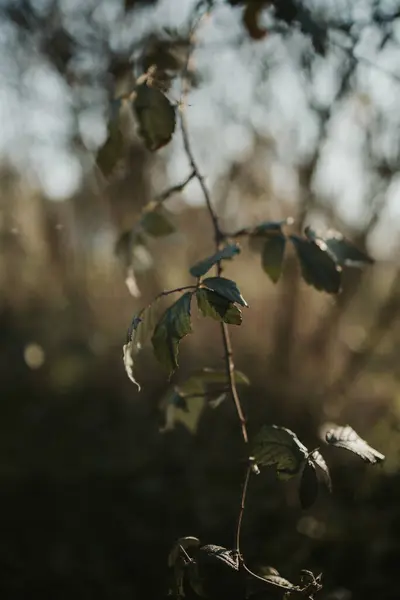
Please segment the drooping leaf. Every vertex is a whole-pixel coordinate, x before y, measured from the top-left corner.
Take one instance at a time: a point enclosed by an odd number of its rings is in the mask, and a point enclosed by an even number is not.
[[[137,386],[140,392],[141,387],[134,377],[133,372],[134,361],[133,356],[142,348],[154,326],[154,322],[157,305],[157,301],[154,301],[153,303],[143,309],[136,315],[133,318],[127,333],[127,339],[126,343],[123,347],[123,360],[126,372],[130,380]]]
[[[219,294],[204,288],[201,288],[196,290],[196,296],[198,307],[202,314],[206,317],[208,316],[216,320],[224,322],[228,324],[241,325],[242,321],[242,315],[241,310],[228,300]]]
[[[136,380],[133,374],[133,365],[134,365],[132,353],[133,348],[132,346],[132,342],[129,342],[123,346],[123,360],[126,372],[129,378],[137,387],[140,392],[141,386]]]
[[[248,306],[247,302],[245,301],[238,288],[236,283],[233,281],[223,277],[210,277],[203,280],[203,286],[215,292],[229,301],[240,305],[246,307]]]
[[[307,238],[319,244],[320,242],[324,242],[335,259],[338,265],[350,267],[361,267],[367,264],[373,264],[374,260],[365,253],[357,248],[352,242],[347,239],[339,232],[333,229],[329,229],[323,234],[317,233],[308,226],[305,229],[305,234]]]
[[[197,263],[191,267],[190,272],[193,276],[198,278],[202,276],[208,272],[215,264],[221,260],[225,259],[231,259],[240,252],[240,247],[236,244],[229,244],[222,249],[211,256]]]
[[[318,244],[295,235],[289,235],[290,239],[295,247],[300,264],[302,275],[305,281],[320,291],[324,291],[331,294],[336,294],[340,291],[341,281],[341,268],[333,259],[326,245]]]
[[[331,445],[349,450],[360,457],[364,461],[372,464],[381,463],[385,458],[385,456],[373,448],[363,439],[349,426],[337,426],[328,430],[325,435],[326,442]]]
[[[272,425],[264,425],[256,437],[253,446],[252,455],[256,463],[260,466],[275,466],[276,468],[278,477],[282,479],[288,479],[298,473],[308,455],[307,449],[299,440],[295,434],[289,429]]]
[[[277,283],[281,275],[285,249],[286,243],[286,237],[281,233],[269,235],[264,243],[261,256],[263,269],[274,283]]]
[[[143,139],[147,148],[151,151],[155,151],[163,147],[170,141],[175,130],[176,118],[174,107],[163,93],[158,89],[145,82],[137,86],[136,91],[136,95],[133,104],[139,124],[139,134]]]
[[[152,338],[152,342],[155,355],[161,364],[164,365],[170,376],[175,371],[178,366],[178,351],[180,341],[188,334],[192,333],[191,322],[191,314],[190,309],[192,293],[187,291],[181,298],[168,308],[156,326]]]
[[[332,483],[329,469],[326,463],[324,458],[318,450],[314,450],[309,456],[309,460],[313,463],[316,468],[317,475],[321,480],[330,492],[332,491]]]
[[[154,237],[159,237],[169,235],[175,232],[176,230],[172,223],[169,220],[166,215],[166,211],[162,209],[157,209],[145,213],[141,220],[141,225],[146,233]]]
[[[306,510],[310,508],[314,504],[317,499],[319,486],[318,485],[318,480],[315,467],[312,461],[307,460],[304,465],[304,466],[300,482],[299,495],[302,508]]]

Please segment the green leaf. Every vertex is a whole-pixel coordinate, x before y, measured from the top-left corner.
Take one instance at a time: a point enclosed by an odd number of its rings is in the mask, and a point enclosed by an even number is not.
[[[145,232],[150,235],[154,237],[159,237],[169,235],[175,232],[176,230],[172,223],[168,219],[166,215],[166,211],[162,209],[150,211],[144,214],[141,220],[141,224]]]
[[[339,232],[333,229],[329,229],[322,235],[317,233],[308,226],[305,229],[305,234],[308,239],[313,241],[319,245],[321,242],[325,244],[336,261],[338,265],[352,267],[361,267],[366,264],[373,264],[374,260],[365,253],[360,250],[351,242],[347,239]]]
[[[289,235],[290,239],[295,247],[300,263],[301,270],[304,280],[318,290],[332,294],[336,294],[340,291],[341,281],[341,268],[335,262],[326,246],[322,247],[320,243],[318,246],[315,242],[304,239],[294,235]]]
[[[206,383],[228,383],[228,379],[227,374],[225,370],[218,370],[207,367],[197,373],[196,377],[202,381]],[[236,384],[241,384],[250,385],[250,381],[246,375],[240,371],[236,370],[234,372],[234,377]]]
[[[208,272],[215,264],[221,260],[226,259],[231,259],[240,252],[240,247],[236,244],[231,244],[224,247],[223,249],[209,257],[197,263],[191,267],[190,271],[191,275],[198,278],[202,276]]]
[[[304,463],[308,455],[307,448],[302,444],[294,433],[288,429],[274,425],[270,426],[265,425],[256,436],[253,446],[252,455],[256,463],[260,466],[276,466],[277,474],[280,479],[287,479],[297,474]]]
[[[191,314],[190,309],[192,293],[187,291],[183,296],[167,309],[155,328],[152,340],[155,355],[159,362],[165,366],[171,376],[178,366],[178,352],[181,339],[192,332],[191,323]]]
[[[138,314],[133,317],[132,321],[127,333],[127,339],[126,343],[123,347],[123,360],[126,372],[130,380],[137,386],[140,392],[141,387],[134,377],[133,372],[134,361],[133,358],[145,343],[154,327],[156,311],[158,307],[158,301],[154,301],[153,303],[141,310]]]
[[[304,466],[301,478],[299,491],[299,495],[302,508],[306,510],[310,508],[315,502],[317,500],[319,488],[318,484],[318,480],[315,467],[312,461],[307,460]]]
[[[229,301],[240,305],[246,307],[248,306],[247,302],[245,301],[238,288],[236,283],[234,281],[227,279],[223,277],[209,277],[202,282],[205,287],[215,292]]]
[[[336,447],[347,449],[357,455],[366,462],[373,464],[379,463],[385,460],[385,456],[373,448],[353,430],[349,425],[343,427],[337,426],[330,429],[326,432],[325,438],[327,443]]]
[[[139,135],[143,138],[147,148],[151,151],[155,151],[163,147],[170,141],[175,130],[176,121],[175,108],[161,91],[146,82],[137,86],[136,91],[136,96],[134,100],[133,105],[139,124]]]
[[[262,265],[264,270],[273,282],[277,283],[281,275],[283,262],[286,243],[286,237],[281,233],[270,235],[265,241],[262,252]]]
[[[216,320],[225,322],[225,323],[237,325],[241,325],[242,321],[242,315],[241,310],[225,298],[214,292],[203,288],[201,288],[196,291],[196,296],[198,307],[202,314],[206,317],[208,316]]]

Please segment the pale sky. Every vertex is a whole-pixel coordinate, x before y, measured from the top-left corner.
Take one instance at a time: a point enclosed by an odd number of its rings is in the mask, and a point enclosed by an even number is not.
[[[344,54],[337,48],[315,62],[311,83],[306,79],[299,66],[300,50],[310,44],[299,32],[283,42],[279,35],[269,35],[264,41],[252,42],[244,35],[240,10],[224,6],[222,0],[211,18],[200,28],[194,60],[204,82],[190,93],[187,115],[196,158],[210,186],[229,170],[231,162],[243,160],[250,155],[255,132],[274,141],[276,151],[276,186],[288,186],[296,171],[296,166],[312,153],[318,134],[318,124],[315,114],[309,107],[309,97],[323,106],[330,106],[338,84],[337,69]],[[79,103],[62,77],[43,59],[34,36],[26,35],[22,42],[14,25],[0,18],[0,160],[9,162],[54,200],[66,199],[79,189],[84,175],[82,162],[72,149],[71,136],[77,127],[88,147],[95,149],[106,137],[107,94],[101,86],[80,87]],[[359,20],[364,32],[356,54],[362,57],[356,73],[357,93],[337,107],[330,122],[315,183],[316,189],[328,202],[333,202],[349,225],[363,220],[366,197],[371,187],[371,176],[364,150],[367,131],[373,132],[377,122],[381,125],[374,135],[375,145],[389,157],[398,152],[400,137],[400,81],[395,81],[388,73],[400,74],[400,49],[390,42],[381,52],[378,31],[364,25],[373,1],[335,2],[335,10],[342,14],[346,10]],[[122,48],[132,40],[139,40],[146,32],[163,27],[184,28],[196,0],[181,0],[177,11],[178,0],[161,0],[155,8],[137,10],[130,18],[123,17],[122,0],[59,0],[63,11],[63,25],[80,40],[91,34],[83,12],[95,7],[92,17],[108,38],[113,49]],[[400,229],[400,184],[396,180],[391,187],[387,206],[374,237],[384,239],[387,250],[398,242]],[[181,180],[188,169],[178,133],[171,144],[159,153],[167,162],[171,184]],[[100,51],[93,54],[88,49],[73,59],[82,73],[106,71],[106,58]],[[201,201],[194,184],[185,193],[189,202]],[[36,10],[45,12],[51,0],[35,0]],[[394,26],[396,39],[400,42],[400,22]]]

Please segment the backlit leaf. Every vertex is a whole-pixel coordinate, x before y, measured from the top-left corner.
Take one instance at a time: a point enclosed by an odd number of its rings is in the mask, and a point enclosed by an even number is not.
[[[302,444],[294,433],[288,429],[274,425],[269,426],[265,425],[257,435],[254,441],[252,452],[255,462],[260,466],[276,466],[278,478],[287,479],[297,474],[307,457],[308,453],[307,448]]]
[[[340,266],[356,267],[360,267],[366,264],[373,264],[374,260],[365,253],[357,248],[352,242],[347,239],[338,231],[331,229],[327,230],[324,234],[318,234],[309,227],[305,227],[305,234],[307,238],[316,242],[317,243],[324,242],[335,259]]]
[[[134,108],[139,124],[139,135],[143,138],[147,148],[151,151],[155,151],[163,147],[170,141],[175,130],[176,118],[174,107],[163,93],[158,89],[145,82],[137,86],[136,91],[136,96],[133,103]]]
[[[385,456],[373,448],[363,439],[349,426],[337,426],[330,429],[326,432],[325,437],[327,443],[334,446],[346,449],[357,455],[366,462],[373,464],[381,462],[385,459]]]
[[[216,320],[225,322],[225,323],[237,325],[241,325],[242,321],[242,315],[241,310],[225,298],[215,292],[202,288],[201,288],[196,291],[196,296],[198,307],[202,314],[207,317],[208,316]]]
[[[153,303],[141,310],[138,314],[133,317],[132,321],[127,333],[127,339],[126,343],[123,347],[123,360],[126,372],[130,380],[137,385],[139,391],[141,389],[133,374],[133,370],[134,362],[133,357],[144,345],[154,327],[155,321],[155,316],[157,308],[157,301],[154,301]]]
[[[317,289],[332,294],[336,294],[340,291],[341,281],[341,270],[340,266],[336,264],[327,247],[309,240],[301,238],[295,235],[289,235],[290,238],[295,248],[300,264],[302,275],[305,281]]]
[[[312,461],[307,460],[304,466],[300,482],[299,494],[301,505],[303,509],[308,509],[314,504],[317,499],[318,495],[318,480],[315,467]]]
[[[175,371],[178,366],[178,350],[181,339],[192,332],[191,323],[191,315],[190,308],[192,293],[187,291],[181,298],[168,308],[156,326],[152,338],[152,342],[155,355],[160,363],[164,365],[170,375]]]
[[[136,380],[133,374],[133,367],[134,361],[133,363],[132,348],[132,342],[129,342],[123,346],[123,360],[126,372],[129,378],[137,387],[140,392],[141,386]]]
[[[223,259],[231,259],[240,252],[240,247],[236,244],[231,244],[226,246],[221,250],[209,257],[197,263],[191,267],[190,272],[194,277],[200,277],[207,273],[216,263]]]
[[[282,233],[279,233],[268,236],[264,243],[261,256],[263,269],[275,284],[279,279],[282,271],[282,267],[286,243],[286,238]]]
[[[247,302],[245,301],[238,288],[236,283],[233,281],[223,277],[209,277],[202,282],[205,287],[215,292],[229,301],[240,305],[246,307],[248,306]]]
[[[169,235],[175,232],[175,228],[171,222],[168,219],[166,215],[166,211],[162,209],[150,211],[144,214],[141,220],[141,224],[145,232],[150,235],[154,237],[159,237]]]
[[[309,457],[309,458],[316,468],[317,475],[328,489],[330,491],[332,491],[332,485],[329,468],[326,463],[324,458],[318,450],[314,450]]]

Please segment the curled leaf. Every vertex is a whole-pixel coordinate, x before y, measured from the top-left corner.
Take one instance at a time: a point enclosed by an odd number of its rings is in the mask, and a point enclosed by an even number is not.
[[[171,376],[178,366],[178,351],[180,341],[188,334],[192,333],[190,308],[192,295],[192,292],[186,292],[181,298],[168,308],[156,326],[152,337],[152,341],[154,352],[159,362],[165,366]]]
[[[247,307],[248,305],[241,294],[235,282],[226,278],[222,277],[210,277],[203,280],[203,286],[215,292],[227,300],[231,302],[236,303],[242,306]]]
[[[373,448],[363,439],[349,426],[337,426],[330,429],[326,432],[325,437],[327,443],[336,447],[343,448],[352,452],[357,455],[366,462],[373,464],[382,462],[385,458],[385,456]]]
[[[141,389],[141,387],[134,377],[133,372],[133,361],[132,352],[133,346],[131,341],[123,346],[123,360],[126,372],[129,378],[137,387],[139,392]]]
[[[235,304],[219,294],[204,288],[199,288],[196,292],[196,296],[198,307],[201,313],[206,317],[208,316],[216,320],[235,325],[241,325],[242,321],[242,315],[241,311]]]
[[[289,479],[299,472],[308,455],[307,448],[300,442],[295,433],[288,429],[274,425],[264,425],[255,438],[252,451],[252,455],[256,463],[260,466],[275,466],[279,478],[284,479]]]
[[[317,475],[321,480],[330,492],[332,491],[332,483],[329,470],[324,458],[318,450],[314,450],[310,455],[309,458],[312,462],[316,468]]]

